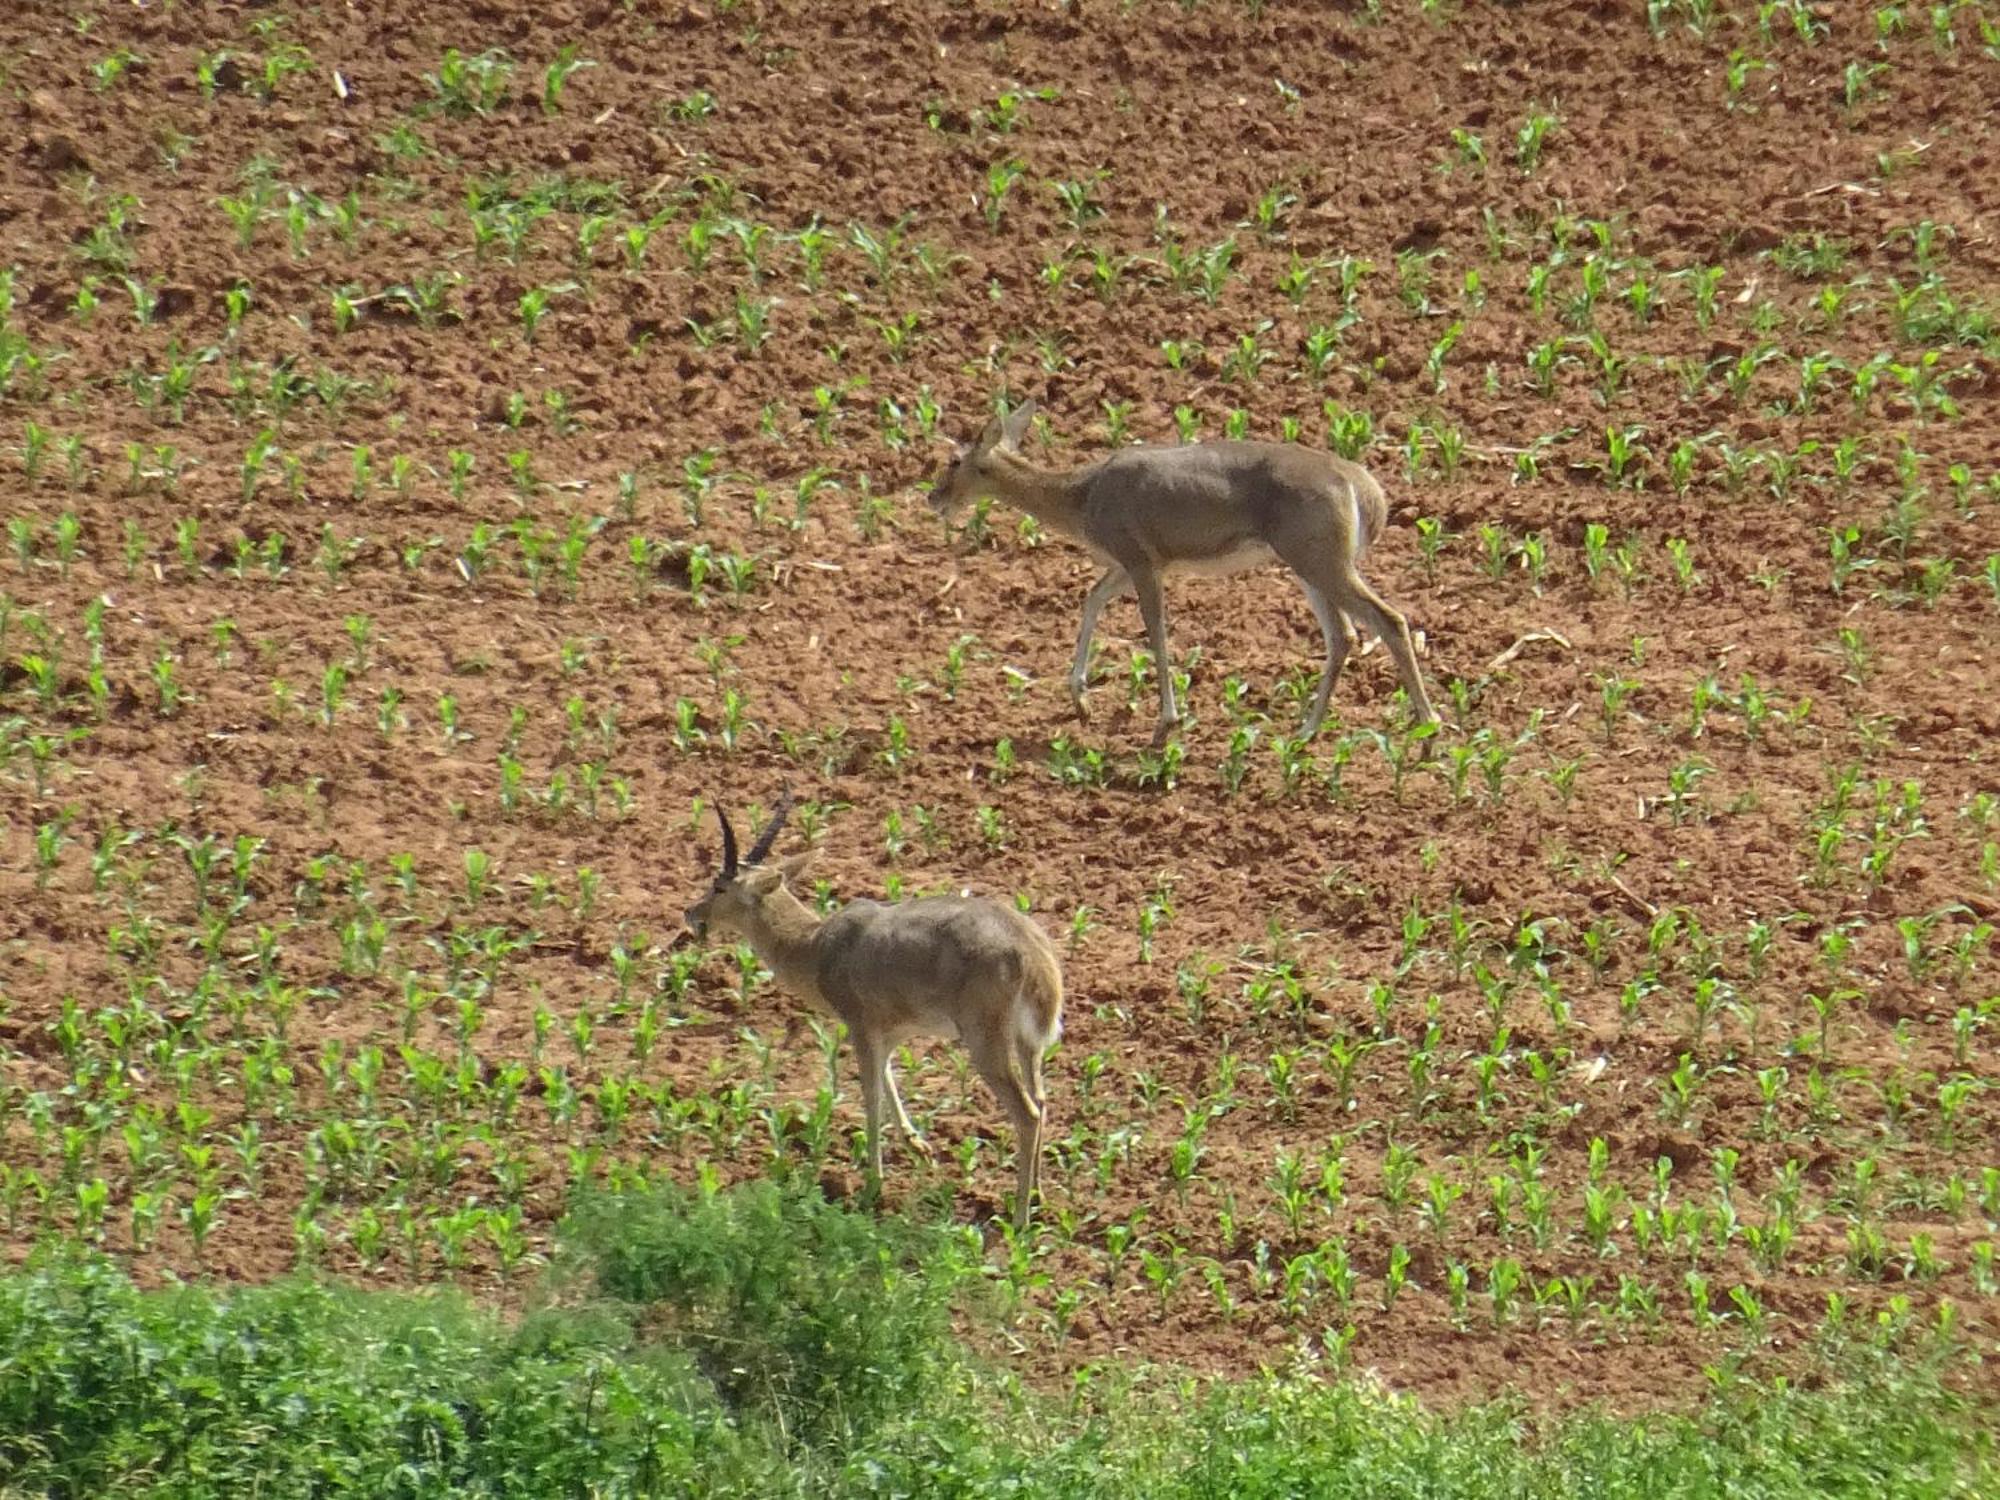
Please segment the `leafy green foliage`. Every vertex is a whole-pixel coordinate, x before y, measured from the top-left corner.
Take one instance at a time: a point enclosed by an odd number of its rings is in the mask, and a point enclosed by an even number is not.
[[[606,1197],[584,1204],[569,1226],[571,1247],[615,1304],[569,1297],[510,1326],[451,1295],[370,1294],[296,1280],[258,1288],[138,1290],[106,1257],[47,1253],[0,1284],[0,1465],[9,1493],[57,1497],[682,1495],[1378,1496],[1392,1493],[1485,1496],[1910,1497],[1993,1492],[2000,1468],[1986,1414],[1946,1386],[1935,1363],[1843,1344],[1825,1351],[1838,1377],[1816,1390],[1719,1371],[1700,1410],[1633,1419],[1588,1412],[1539,1425],[1531,1439],[1510,1405],[1436,1415],[1367,1381],[1330,1380],[1306,1353],[1289,1372],[1203,1387],[1144,1371],[1106,1375],[1082,1409],[1026,1393],[955,1346],[944,1313],[966,1267],[950,1234],[856,1215],[768,1183],[719,1194]]]
[[[978,1246],[953,1233],[894,1222],[879,1224],[829,1204],[813,1190],[756,1180],[725,1192],[664,1186],[645,1196],[585,1194],[571,1214],[564,1237],[572,1255],[586,1264],[598,1295],[651,1308],[691,1352],[729,1410],[759,1415],[800,1438],[853,1440],[919,1399],[947,1340],[949,1303],[977,1264]]]

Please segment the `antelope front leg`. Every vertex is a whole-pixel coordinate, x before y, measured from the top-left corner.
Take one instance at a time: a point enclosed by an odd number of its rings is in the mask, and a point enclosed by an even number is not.
[[[1106,571],[1089,592],[1084,602],[1078,640],[1069,679],[1070,694],[1079,719],[1088,723],[1088,714],[1084,700],[1090,653],[1099,617],[1104,606],[1127,586],[1129,580],[1123,569],[1114,566]]]
[[[1173,685],[1173,674],[1164,617],[1163,589],[1156,573],[1135,571],[1131,574],[1148,635],[1160,686],[1160,717],[1152,743],[1155,749],[1164,746],[1179,718]]]
[[[935,1154],[933,1146],[908,1117],[895,1080],[888,1049],[884,1049],[881,1066],[881,1078],[900,1130],[906,1142],[913,1152],[927,1160],[933,1159]]]
[[[886,1050],[863,1041],[857,1034],[854,1042],[860,1067],[866,1126],[866,1151],[869,1181],[873,1190],[879,1194],[883,1178],[880,1132],[885,1079],[890,1096],[894,1098],[893,1081],[888,1079]]]

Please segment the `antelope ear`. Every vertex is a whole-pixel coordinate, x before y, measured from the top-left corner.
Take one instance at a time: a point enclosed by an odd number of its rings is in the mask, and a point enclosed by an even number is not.
[[[817,851],[809,850],[786,858],[778,862],[778,868],[787,884],[796,884],[809,870],[816,858]]]
[[[1005,440],[1005,428],[1003,420],[997,416],[989,421],[973,444],[961,456],[982,454],[995,447],[1002,445]]]
[[[776,890],[782,882],[784,873],[781,867],[762,865],[751,868],[740,877],[742,886],[751,894],[762,897]]]
[[[1027,434],[1037,410],[1036,402],[1031,398],[1027,398],[1000,422],[1004,444],[1011,449],[1017,448]]]

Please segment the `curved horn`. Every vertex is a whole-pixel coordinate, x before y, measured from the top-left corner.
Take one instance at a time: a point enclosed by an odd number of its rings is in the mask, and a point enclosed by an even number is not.
[[[790,789],[786,788],[781,794],[773,813],[751,849],[746,862],[752,865],[760,863],[774,844],[791,807],[793,799]]]
[[[722,864],[719,874],[722,879],[732,878],[738,870],[738,855],[736,838],[726,815],[718,804],[716,809],[722,840]]]

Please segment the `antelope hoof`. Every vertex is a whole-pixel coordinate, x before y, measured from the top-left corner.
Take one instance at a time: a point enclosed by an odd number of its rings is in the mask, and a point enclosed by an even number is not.
[[[1160,722],[1152,739],[1150,748],[1154,750],[1161,750],[1167,746],[1178,723],[1177,719]]]
[[[908,1149],[916,1156],[927,1162],[935,1162],[937,1155],[936,1148],[927,1137],[914,1131],[910,1131],[905,1133],[905,1139]]]
[[[1085,701],[1083,687],[1078,684],[1071,684],[1071,696],[1073,708],[1078,721],[1085,724],[1090,723],[1090,715]]]

